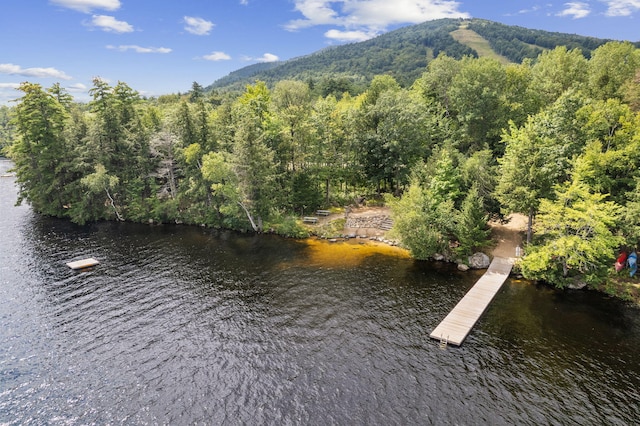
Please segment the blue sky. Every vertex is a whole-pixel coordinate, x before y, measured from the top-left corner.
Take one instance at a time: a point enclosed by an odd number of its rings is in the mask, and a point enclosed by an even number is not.
[[[121,80],[143,95],[151,96],[188,91],[195,80],[205,87],[232,71],[257,62],[284,60],[311,53],[328,46],[364,40],[400,27],[440,18],[481,18],[524,27],[621,40],[640,41],[640,0],[547,1],[513,0],[509,1],[481,0],[449,1],[443,0],[163,0],[3,0],[0,7],[0,105],[21,96],[15,89],[23,80],[38,83],[47,88],[57,81],[79,101],[86,101],[95,76],[114,84]]]

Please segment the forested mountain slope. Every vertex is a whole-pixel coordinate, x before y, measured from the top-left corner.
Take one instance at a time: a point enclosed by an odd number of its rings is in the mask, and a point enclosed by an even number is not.
[[[282,80],[298,80],[321,86],[320,94],[346,91],[359,92],[377,75],[387,74],[392,76],[402,85],[409,85],[423,73],[428,62],[443,53],[458,60],[466,55],[475,57],[484,56],[504,57],[506,61],[518,63],[527,58],[536,58],[542,51],[565,45],[568,49],[579,48],[588,59],[592,51],[609,40],[516,27],[479,19],[466,20],[452,19],[441,19],[398,29],[363,42],[327,48],[303,57],[275,63],[252,65],[233,72],[215,82],[205,89],[219,91],[240,90],[258,80],[265,81],[269,87]],[[469,43],[454,34],[462,28],[469,33],[476,33],[493,52],[482,51],[476,44]]]

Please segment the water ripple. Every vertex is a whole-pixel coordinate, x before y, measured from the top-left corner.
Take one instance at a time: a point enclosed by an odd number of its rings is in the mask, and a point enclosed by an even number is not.
[[[440,349],[427,335],[475,281],[475,274],[464,274],[446,265],[415,262],[405,258],[370,255],[348,265],[332,267],[315,247],[309,251],[299,242],[182,227],[157,227],[104,223],[78,227],[63,221],[33,216],[28,209],[14,209],[1,197],[7,221],[0,222],[6,248],[0,252],[0,424],[279,424],[287,425],[522,424],[631,424],[640,417],[640,369],[636,354],[640,344],[640,321],[638,311],[595,294],[576,296],[517,282],[507,283],[461,348]],[[101,265],[85,272],[70,271],[64,263],[90,255],[100,259]]]

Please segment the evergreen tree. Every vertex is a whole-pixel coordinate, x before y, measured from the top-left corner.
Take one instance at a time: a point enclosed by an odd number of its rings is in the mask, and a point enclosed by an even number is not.
[[[18,138],[9,150],[9,155],[15,165],[19,190],[18,204],[25,200],[31,204],[35,211],[52,216],[63,216],[70,199],[66,199],[65,185],[68,184],[69,152],[65,138],[65,126],[68,115],[63,105],[59,103],[53,95],[42,89],[39,84],[29,83],[22,83],[18,89],[24,93],[15,109],[15,127]]]
[[[459,245],[456,250],[457,254],[462,255],[470,255],[475,251],[487,247],[490,243],[490,230],[487,224],[488,216],[485,211],[484,206],[484,201],[480,194],[475,184],[468,192],[462,203],[460,210],[456,215],[455,226],[455,232]]]
[[[417,259],[430,259],[435,253],[449,254],[450,248],[449,243],[454,231],[454,224],[453,217],[455,217],[453,202],[451,200],[441,201],[436,200],[426,188],[425,181],[426,177],[424,164],[419,164],[414,169],[410,185],[401,198],[388,197],[387,201],[391,208],[394,222],[393,231],[397,233],[405,247],[410,251],[412,256]]]
[[[238,179],[239,191],[241,195],[239,203],[245,211],[253,229],[258,232],[263,230],[263,221],[267,218],[276,204],[278,191],[274,166],[274,152],[264,143],[264,125],[267,118],[270,101],[270,94],[264,82],[259,82],[252,86],[248,86],[246,91],[238,100],[234,106],[234,117],[235,129],[233,155],[234,171]]]
[[[13,110],[6,106],[2,105],[0,108],[0,156],[6,155],[5,149],[9,147],[13,143],[15,136],[15,122],[11,120],[11,117]]]
[[[459,199],[462,194],[462,182],[458,165],[455,163],[456,157],[454,150],[450,147],[446,147],[437,151],[430,160],[433,163],[427,186],[429,196],[439,203],[449,200],[455,203]]]
[[[314,211],[320,206],[322,199],[322,195],[317,185],[308,172],[303,171],[299,171],[293,176],[291,199],[292,208],[294,212],[300,212],[303,216],[305,212]]]
[[[495,198],[494,192],[497,182],[497,164],[490,150],[476,151],[471,157],[468,157],[460,167],[461,177],[465,188],[470,188],[474,187],[477,191],[479,197],[484,201],[484,211],[490,214],[496,214],[500,213],[500,204]]]
[[[183,146],[188,146],[195,143],[199,143],[198,132],[196,124],[190,107],[187,102],[182,101],[178,109],[175,125],[177,134],[180,136]]]
[[[192,103],[197,103],[201,101],[203,102],[205,90],[204,92],[204,87],[198,83],[194,81],[192,84],[191,90],[189,92],[189,101]]]

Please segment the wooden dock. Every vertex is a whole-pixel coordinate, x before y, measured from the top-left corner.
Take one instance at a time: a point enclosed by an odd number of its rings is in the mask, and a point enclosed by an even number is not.
[[[468,292],[444,319],[433,331],[430,335],[431,338],[439,340],[442,345],[451,344],[460,346],[508,277],[511,271],[513,264],[513,259],[509,258],[494,257],[489,267],[485,273]]]

